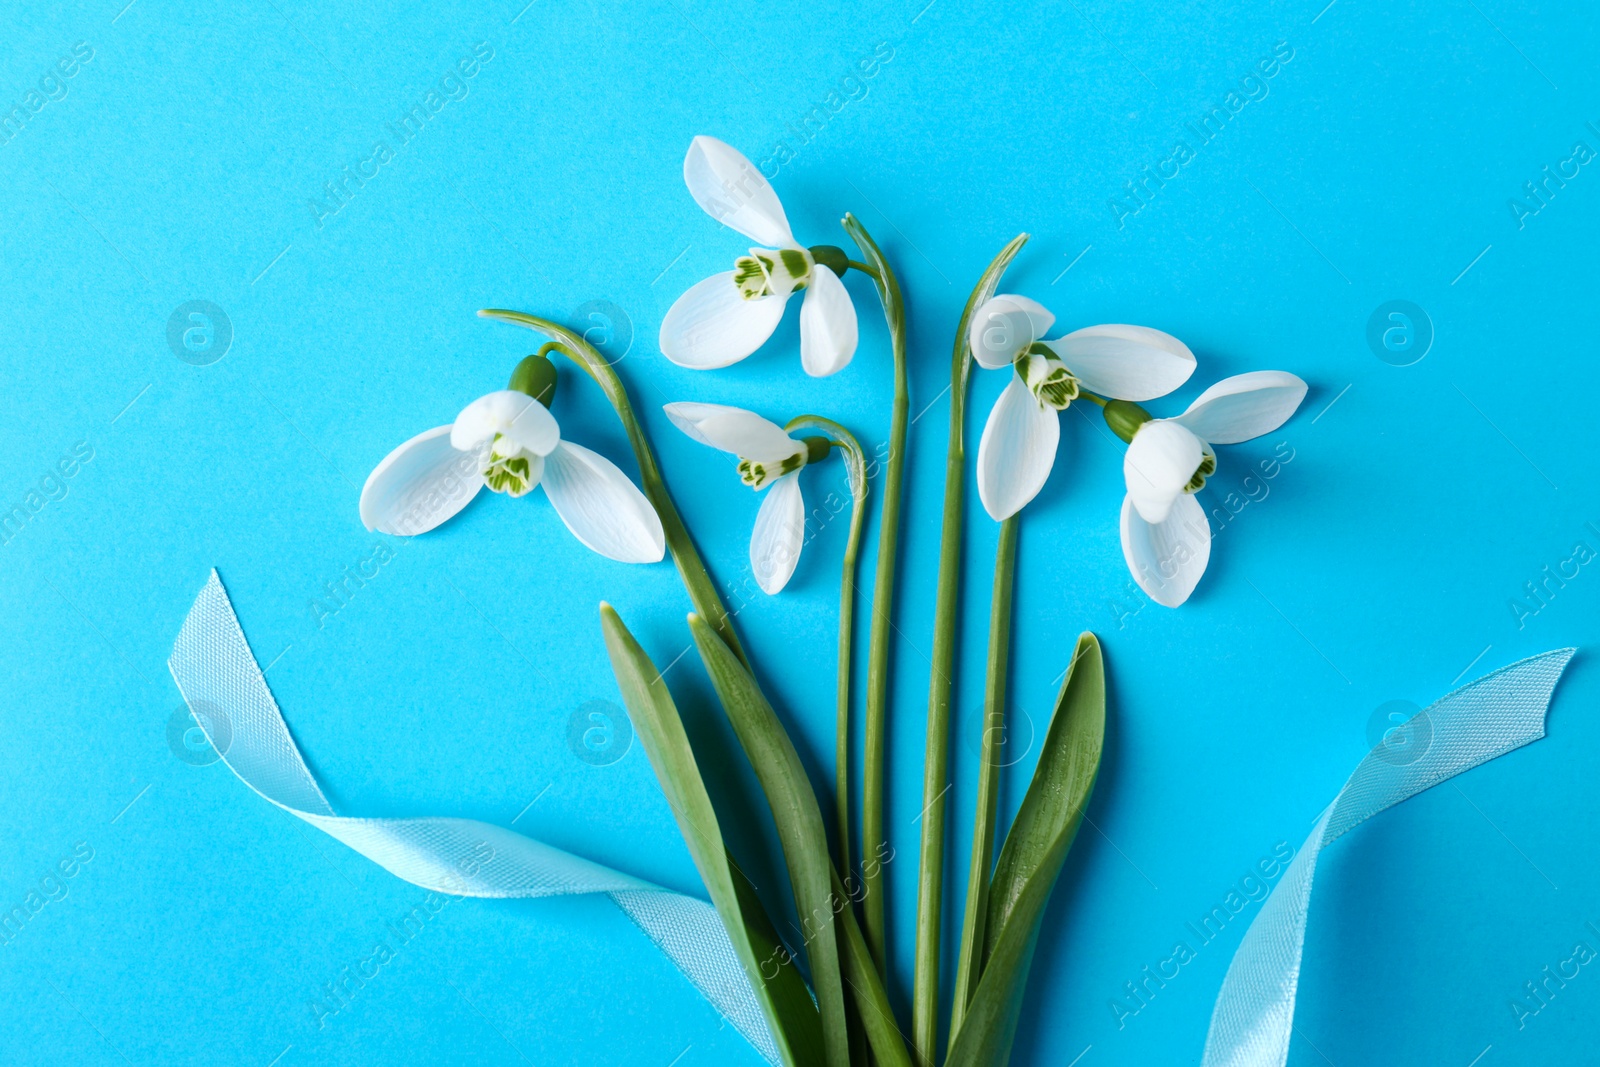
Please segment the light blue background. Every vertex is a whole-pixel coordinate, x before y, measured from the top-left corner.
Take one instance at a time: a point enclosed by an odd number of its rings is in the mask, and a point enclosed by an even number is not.
[[[1155,6],[1080,0],[1039,12],[948,0],[863,9],[847,4],[336,3],[26,2],[4,13],[0,103],[14,105],[80,40],[94,56],[0,151],[7,220],[0,230],[0,502],[13,507],[80,441],[94,456],[1,550],[0,905],[9,910],[81,841],[95,856],[0,951],[0,1059],[17,1064],[757,1063],[756,1057],[614,907],[597,900],[451,904],[321,1030],[306,1004],[423,895],[260,801],[225,770],[176,759],[166,727],[180,700],[163,666],[178,626],[211,567],[219,568],[288,721],[340,811],[368,815],[452,814],[503,823],[684,891],[702,890],[641,749],[594,767],[568,749],[567,718],[585,701],[618,699],[597,633],[595,603],[611,600],[663,665],[684,649],[686,600],[669,565],[628,569],[577,547],[543,499],[482,498],[443,530],[406,545],[321,625],[310,601],[378,543],[357,521],[358,486],[388,449],[500,384],[536,339],[472,314],[499,305],[561,318],[599,297],[625,308],[635,339],[620,368],[655,437],[671,485],[719,581],[740,584],[755,501],[715,456],[671,431],[658,406],[675,398],[738,402],[780,418],[815,410],[882,441],[889,394],[887,342],[868,287],[855,279],[863,345],[845,373],[815,382],[799,373],[794,314],[759,356],[715,375],[671,367],[653,342],[671,300],[747,245],[696,210],[680,179],[689,138],[714,133],[761,162],[782,139],[797,152],[774,181],[802,242],[844,242],[835,220],[856,211],[901,272],[911,307],[913,432],[891,740],[894,997],[906,1002],[950,335],[968,290],[995,250],[1020,229],[1035,234],[1006,283],[1053,307],[1064,329],[1101,321],[1147,323],[1187,340],[1202,367],[1164,414],[1225,374],[1282,367],[1312,383],[1303,411],[1276,435],[1223,451],[1208,508],[1283,442],[1295,457],[1216,537],[1210,571],[1190,605],[1168,612],[1131,590],[1117,541],[1121,451],[1094,418],[1067,413],[1057,472],[1023,524],[1013,715],[1040,728],[1075,633],[1103,636],[1112,689],[1109,747],[1094,804],[1046,920],[1015,1061],[1088,1067],[1197,1062],[1216,990],[1254,904],[1121,1027],[1111,1005],[1280,841],[1296,846],[1369,744],[1369,718],[1388,700],[1426,704],[1461,680],[1550,647],[1596,644],[1600,581],[1591,563],[1521,623],[1510,602],[1582,542],[1600,550],[1594,299],[1600,175],[1588,164],[1521,226],[1507,202],[1581,141],[1600,149],[1593,10],[1492,0]],[[1600,926],[1597,673],[1585,651],[1557,693],[1549,738],[1389,813],[1327,854],[1311,921],[1292,1064],[1532,1064],[1588,1048],[1600,981],[1587,967],[1521,1028],[1509,1002]],[[824,527],[782,598],[748,597],[738,623],[819,778],[831,778],[833,632],[843,523]],[[1294,57],[1152,201],[1119,227],[1110,203],[1281,42]],[[307,207],[479,41],[494,59],[333,216]],[[1367,317],[1391,298],[1424,307],[1436,335],[1424,360],[1395,368],[1367,347]],[[224,307],[235,336],[221,361],[195,367],[168,348],[167,317],[191,298]],[[568,373],[555,407],[567,434],[633,467],[596,390]],[[979,663],[995,530],[972,499],[965,660]],[[952,822],[970,822],[981,672],[960,674]],[[692,653],[668,672],[712,764],[731,751]],[[893,57],[804,145],[789,129],[882,42]],[[1003,378],[977,375],[972,440]],[[958,917],[968,841],[955,834],[951,914]],[[843,484],[834,467],[805,479],[813,501]],[[1027,751],[1005,786],[1013,808],[1035,755]],[[751,856],[764,889],[777,869]]]

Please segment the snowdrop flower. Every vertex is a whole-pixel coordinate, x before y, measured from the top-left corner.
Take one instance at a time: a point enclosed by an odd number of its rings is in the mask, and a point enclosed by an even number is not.
[[[561,439],[560,428],[546,405],[554,394],[555,370],[546,357],[532,355],[519,364],[508,389],[490,393],[469,404],[452,423],[419,434],[390,452],[368,476],[360,498],[360,516],[368,529],[407,537],[431,530],[461,511],[483,487],[518,498],[540,485],[568,529],[589,549],[620,562],[641,563],[660,561],[665,551],[664,533],[657,514],[645,496],[619,468],[595,452]]]
[[[833,444],[825,437],[794,438],[778,425],[748,410],[718,404],[679,402],[663,406],[670,420],[690,438],[740,457],[737,469],[742,481],[755,490],[767,489],[757,515],[749,549],[751,568],[761,589],[770,595],[780,592],[795,570],[805,534],[805,510],[799,482],[800,469],[825,457]]]
[[[979,494],[986,510],[998,522],[1015,514],[1039,493],[1050,473],[1059,447],[1059,415],[1085,390],[1105,398],[1136,401],[1164,396],[1184,383],[1195,369],[1195,357],[1185,344],[1164,332],[1140,326],[1110,324],[1086,327],[1047,342],[1040,340],[1053,324],[1054,315],[1033,300],[1018,295],[997,295],[988,300],[970,320],[969,343],[976,361],[987,369],[1013,370],[1012,378],[992,408],[979,443],[977,474]]]
[[[729,270],[694,285],[675,302],[663,320],[659,337],[661,351],[674,363],[694,369],[715,369],[740,361],[759,349],[776,329],[791,294],[805,289],[800,319],[802,365],[807,374],[826,377],[842,369],[852,358],[858,342],[857,314],[840,278],[848,268],[847,254],[835,246],[802,247],[795,241],[778,197],[761,173],[737,150],[713,137],[699,136],[693,140],[684,163],[684,178],[692,196],[709,215],[759,244]]]
[[[1191,594],[1208,564],[1211,535],[1207,515],[1194,496],[1216,469],[1215,444],[1241,443],[1275,430],[1291,417],[1307,393],[1306,383],[1293,374],[1279,371],[1258,371],[1227,378],[1206,389],[1179,417],[1153,420],[1135,405],[1122,405],[1122,411],[1107,410],[1107,419],[1121,435],[1132,433],[1124,464],[1127,492],[1121,512],[1121,539],[1125,559],[1136,582],[1154,601],[1170,608],[1183,604]]]

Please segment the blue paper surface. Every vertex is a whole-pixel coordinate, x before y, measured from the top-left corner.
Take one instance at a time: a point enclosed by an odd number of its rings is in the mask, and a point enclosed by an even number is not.
[[[1150,407],[1171,415],[1214,379],[1251,369],[1289,369],[1312,384],[1302,411],[1277,434],[1226,449],[1201,500],[1216,518],[1210,573],[1183,609],[1154,606],[1130,584],[1117,539],[1122,450],[1091,410],[1065,414],[1062,458],[1021,529],[1007,816],[1020,799],[1061,669],[1081,628],[1103,637],[1112,699],[1103,777],[1046,919],[1014,1060],[1083,1066],[1197,1062],[1217,987],[1265,883],[1382,730],[1462,681],[1532,653],[1600,638],[1595,256],[1600,190],[1594,14],[1575,5],[1294,3],[1001,9],[960,0],[890,4],[467,4],[109,3],[11,4],[0,17],[0,173],[9,205],[0,236],[0,504],[10,516],[1,547],[0,911],[24,914],[0,934],[0,1058],[9,1064],[758,1063],[756,1056],[617,910],[599,901],[449,902],[361,983],[346,978],[425,896],[270,807],[190,746],[164,659],[194,595],[217,566],[291,728],[341,813],[488,819],[684,892],[702,888],[643,753],[618,725],[601,759],[571,729],[620,702],[598,635],[596,603],[610,600],[662,665],[710,762],[739,767],[681,622],[688,603],[669,564],[627,568],[577,546],[542,497],[479,499],[449,525],[410,543],[366,533],[355,511],[361,481],[390,448],[500,385],[535,336],[473,317],[485,305],[522,309],[599,330],[653,434],[669,483],[818,782],[832,781],[834,631],[844,522],[824,523],[779,599],[756,590],[745,559],[756,502],[722,458],[671,429],[659,404],[694,399],[837,418],[875,447],[887,434],[890,359],[870,287],[850,279],[864,325],[855,363],[829,380],[801,374],[794,316],[757,357],[714,374],[672,367],[653,343],[671,301],[749,245],[701,213],[682,186],[682,153],[700,132],[734,143],[770,175],[802,243],[846,243],[837,218],[856,212],[899,270],[910,308],[913,422],[890,727],[892,996],[908,999],[927,673],[954,325],[971,284],[1006,239],[1034,234],[1004,284],[1051,307],[1061,330],[1105,321],[1149,324],[1186,340],[1202,364],[1187,387]],[[1554,701],[1548,738],[1385,815],[1323,858],[1290,1063],[1542,1064],[1585,1049],[1600,990],[1577,946],[1600,950],[1596,674],[1582,652]],[[953,765],[949,946],[953,963],[974,792],[993,525],[971,494]],[[567,434],[634,470],[623,435],[594,387],[567,372],[554,408]],[[976,373],[971,440],[1004,380]],[[805,477],[814,504],[845,485],[837,465]],[[729,817],[746,846],[764,834],[764,815]],[[780,869],[752,850],[756,883],[778,891]]]

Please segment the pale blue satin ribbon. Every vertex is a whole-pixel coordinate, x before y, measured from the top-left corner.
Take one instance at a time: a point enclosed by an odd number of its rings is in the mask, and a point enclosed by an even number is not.
[[[210,740],[209,717],[220,711],[231,725],[231,743],[220,755],[233,772],[258,794],[410,883],[460,897],[521,898],[594,893],[606,893],[769,1063],[780,1063],[779,1054],[755,995],[715,909],[704,901],[678,894],[491,824],[456,818],[381,819],[337,817],[300,755],[246,641],[225,591],[214,570],[178,634],[168,666],[186,702]]]
[[[1546,714],[1551,694],[1574,649],[1563,649],[1522,660],[1457,689],[1414,717],[1409,725],[1425,721],[1431,733],[1425,749],[1413,761],[1401,764],[1381,741],[1362,761],[1327,810],[1245,934],[1226,975],[1213,1012],[1202,1067],[1284,1067],[1288,1057],[1310,897],[1318,856],[1325,846],[1374,815],[1455,776],[1544,736]]]

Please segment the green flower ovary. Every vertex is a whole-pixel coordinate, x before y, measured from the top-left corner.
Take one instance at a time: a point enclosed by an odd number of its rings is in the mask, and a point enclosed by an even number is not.
[[[786,249],[778,250],[752,249],[750,255],[736,259],[733,281],[747,301],[779,293],[786,295],[804,288],[808,283],[813,265],[813,260],[809,253],[800,249]]]
[[[777,478],[796,472],[805,466],[807,461],[807,452],[801,451],[784,459],[775,465],[764,464],[741,457],[737,468],[742,481],[753,489],[761,489]]]
[[[493,491],[507,494],[513,497],[524,495],[533,487],[534,477],[528,454],[517,448],[506,443],[503,437],[497,434],[482,462],[481,473],[486,485]]]
[[[1080,393],[1079,382],[1059,359],[1026,352],[1016,361],[1017,373],[1042,405],[1058,410],[1065,410]]]
[[[1184,492],[1191,494],[1198,492],[1204,485],[1206,481],[1217,469],[1216,457],[1210,446],[1206,444],[1202,460],[1191,479],[1184,488]]]

